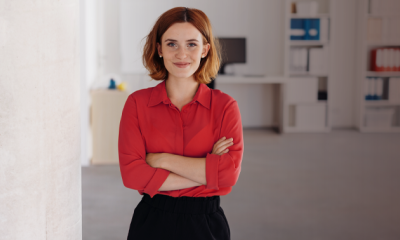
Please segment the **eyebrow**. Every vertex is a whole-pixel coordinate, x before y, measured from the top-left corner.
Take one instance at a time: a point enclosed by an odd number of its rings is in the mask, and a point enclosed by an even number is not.
[[[171,39],[166,39],[165,42],[169,41],[173,42],[177,42],[177,40]],[[190,39],[186,41],[189,42],[194,42],[192,41],[198,42],[198,40],[196,39]]]

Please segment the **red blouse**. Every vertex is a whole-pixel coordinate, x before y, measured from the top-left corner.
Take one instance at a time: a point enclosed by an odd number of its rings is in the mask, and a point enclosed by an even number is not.
[[[237,102],[230,96],[219,90],[211,89],[205,84],[201,83],[192,101],[184,106],[181,112],[168,98],[164,80],[154,87],[138,90],[130,94],[124,106],[120,123],[118,145],[120,169],[124,186],[133,189],[138,190],[140,194],[146,193],[153,197],[156,193],[176,197],[184,196],[197,197],[202,197],[228,194],[236,183],[240,173],[244,146],[241,116]],[[145,160],[147,153],[169,153],[188,157],[201,158],[206,158],[206,177],[207,185],[203,185],[184,189],[168,191],[158,191],[171,171],[159,168],[154,168],[147,164]],[[225,135],[226,139],[233,137],[233,144],[229,148],[229,152],[220,155],[211,154],[214,144]]]

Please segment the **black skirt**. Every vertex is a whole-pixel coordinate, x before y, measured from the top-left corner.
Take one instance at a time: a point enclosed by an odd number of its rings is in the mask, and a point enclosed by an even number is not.
[[[220,196],[204,197],[188,197],[184,196],[175,198],[170,196],[157,194],[152,199],[148,194],[144,194],[141,200],[134,211],[128,235],[128,240],[150,240],[154,239],[173,240],[230,240],[230,230],[229,225],[223,210],[220,206]]]

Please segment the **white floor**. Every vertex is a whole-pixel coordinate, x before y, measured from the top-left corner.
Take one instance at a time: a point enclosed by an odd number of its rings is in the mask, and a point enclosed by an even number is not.
[[[278,135],[270,131],[261,129],[244,130],[245,146],[241,175],[238,182],[230,194],[221,197],[221,205],[224,210],[231,228],[232,240],[345,240],[400,240],[400,134],[363,134],[352,130],[334,131],[328,134],[292,134]],[[122,183],[118,166],[93,166],[82,168],[83,196],[83,240],[117,240],[126,238],[133,211],[141,197],[136,191],[125,188]]]

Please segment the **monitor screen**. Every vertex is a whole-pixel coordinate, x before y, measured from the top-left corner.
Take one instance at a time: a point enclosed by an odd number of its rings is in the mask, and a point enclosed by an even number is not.
[[[246,61],[246,39],[244,38],[217,38],[220,44],[221,48],[222,62],[223,64],[234,63],[245,63]]]

